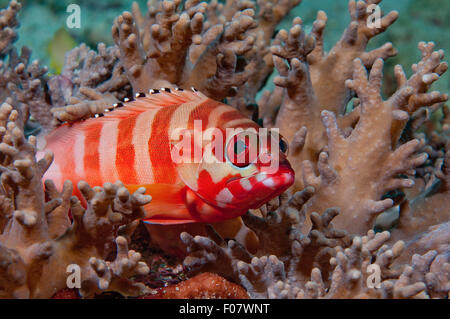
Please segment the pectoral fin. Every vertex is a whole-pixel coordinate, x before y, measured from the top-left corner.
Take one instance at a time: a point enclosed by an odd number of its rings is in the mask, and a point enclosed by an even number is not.
[[[180,224],[198,222],[190,214],[185,204],[185,199],[186,186],[182,184],[149,184],[145,185],[124,185],[131,193],[142,187],[146,188],[145,194],[152,196],[152,201],[148,204],[144,206],[146,213],[144,220],[144,222],[154,224]]]

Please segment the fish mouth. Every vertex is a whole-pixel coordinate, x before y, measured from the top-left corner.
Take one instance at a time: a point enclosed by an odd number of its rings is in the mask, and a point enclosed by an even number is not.
[[[227,182],[227,186],[234,198],[235,205],[237,202],[244,203],[250,208],[257,208],[274,197],[278,196],[290,187],[294,183],[295,177],[295,173],[288,162],[281,164],[275,173],[260,172],[251,176],[243,178],[234,178]]]
[[[239,182],[243,182],[248,181],[254,184],[263,183],[261,184],[265,185],[270,188],[271,187],[271,181],[276,182],[275,185],[284,184],[289,184],[289,186],[293,184],[295,177],[295,173],[291,166],[290,166],[289,162],[285,161],[285,162],[280,163],[279,167],[276,172],[272,173],[263,170],[263,171],[257,173],[250,176],[244,177],[232,177],[228,180],[226,184],[227,186],[234,183]]]

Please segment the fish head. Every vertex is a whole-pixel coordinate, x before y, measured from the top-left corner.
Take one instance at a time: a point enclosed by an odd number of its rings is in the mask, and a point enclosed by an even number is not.
[[[188,155],[192,162],[178,165],[180,176],[189,189],[189,201],[202,202],[195,207],[208,207],[207,211],[213,212],[207,221],[218,221],[243,215],[249,209],[255,209],[284,192],[294,183],[295,174],[287,159],[288,145],[285,139],[279,135],[277,130],[262,128],[254,124],[249,127],[241,128],[210,128],[203,130],[201,142],[192,142],[190,150],[197,148],[200,155],[195,162],[193,154]]]
[[[287,159],[288,145],[284,138],[279,135],[277,131],[272,131],[262,128],[253,128],[239,129],[227,134],[224,150],[224,160],[221,173],[218,168],[212,167],[207,163],[202,163],[201,168],[212,176],[218,176],[214,179],[219,183],[209,186],[215,189],[214,202],[220,207],[244,211],[257,208],[283,192],[293,184],[295,178],[295,174]]]

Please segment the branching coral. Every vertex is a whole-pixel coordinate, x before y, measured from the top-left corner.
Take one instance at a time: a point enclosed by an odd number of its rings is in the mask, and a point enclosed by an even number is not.
[[[422,269],[423,276],[413,275],[414,271],[406,267],[402,275],[400,270],[391,269],[391,263],[401,255],[405,245],[401,240],[388,249],[383,244],[391,237],[387,232],[376,236],[369,232],[368,237],[354,237],[352,246],[339,248],[336,239],[346,236],[327,227],[332,219],[335,228],[344,229],[352,234],[363,234],[372,228],[376,216],[394,205],[394,200],[382,197],[388,192],[413,186],[415,169],[425,163],[427,156],[419,153],[423,145],[420,140],[401,136],[408,121],[422,106],[432,106],[447,100],[447,95],[436,92],[427,93],[430,86],[447,70],[442,51],[434,51],[433,43],[420,43],[419,48],[422,52],[422,60],[413,67],[414,74],[408,79],[399,65],[395,69],[399,89],[385,102],[380,96],[383,59],[395,53],[390,44],[369,53],[364,52],[368,39],[387,28],[397,17],[395,11],[382,19],[382,28],[371,32],[363,26],[354,20],[336,49],[352,44],[353,55],[346,51],[342,58],[352,57],[336,77],[338,83],[326,85],[327,91],[317,94],[315,85],[320,73],[313,71],[314,59],[322,49],[321,36],[325,19],[324,13],[319,13],[313,33],[319,45],[315,49],[313,36],[304,34],[299,17],[294,20],[290,32],[280,31],[275,40],[272,49],[275,65],[281,75],[274,81],[284,92],[277,88],[273,97],[264,96],[261,109],[265,125],[279,127],[291,140],[291,161],[302,181],[298,185],[314,186],[316,193],[307,197],[305,208],[297,207],[298,226],[283,222],[273,224],[251,215],[244,217],[245,224],[258,235],[262,249],[253,256],[233,241],[226,243],[216,236],[194,238],[184,233],[182,238],[189,247],[190,255],[185,261],[185,266],[194,273],[205,267],[244,285],[253,297],[367,297],[406,297],[431,296],[447,283],[431,285],[424,276],[431,268]],[[375,256],[379,262],[375,263],[382,269],[383,289],[374,292],[366,287],[367,267]],[[422,238],[435,235],[444,255],[448,242],[444,234],[446,226],[424,234]],[[354,19],[363,14],[369,2],[356,4],[351,1],[350,8]],[[349,114],[344,113],[353,91],[358,98],[355,109]],[[276,212],[276,220],[286,220],[286,205]],[[326,235],[317,235],[317,226],[322,224]],[[281,108],[275,116],[271,113],[281,100]],[[324,265],[323,258],[333,256],[328,267]],[[331,106],[324,102],[328,95],[335,105]],[[326,210],[329,206],[337,206],[342,211]],[[406,218],[403,213],[400,217],[399,230]],[[423,229],[434,224],[430,221]],[[297,193],[290,201],[301,195]],[[449,218],[444,212],[444,221]],[[325,211],[321,217],[317,212]],[[442,173],[437,174],[445,181]],[[370,68],[369,76],[365,68]]]
[[[47,68],[42,68],[37,60],[30,63],[31,51],[27,47],[22,48],[20,57],[13,46],[8,52],[9,62],[0,61],[0,100],[14,106],[19,112],[19,116],[21,117],[20,126],[24,126],[30,112],[35,119],[43,122],[43,123],[51,121],[52,117],[49,111],[50,106],[46,100],[46,96],[43,90],[45,84]]]
[[[399,174],[405,174],[424,163],[426,155],[414,155],[420,144],[418,140],[412,140],[397,147],[399,136],[397,125],[405,125],[409,115],[401,109],[408,107],[408,100],[414,99],[414,88],[408,85],[402,86],[388,101],[382,101],[380,94],[382,60],[377,60],[372,68],[368,80],[362,61],[358,59],[354,63],[355,70],[353,80],[347,82],[348,86],[355,90],[361,101],[361,113],[359,121],[348,137],[344,136],[337,125],[334,114],[328,111],[323,111],[322,115],[328,138],[328,154],[324,152],[320,154],[318,165],[320,177],[315,177],[311,162],[305,162],[303,166],[303,176],[307,185],[314,185],[318,190],[317,194],[310,204],[313,210],[320,208],[317,204],[328,206],[330,202],[325,203],[323,193],[335,205],[342,208],[342,217],[336,220],[337,225],[354,233],[360,233],[370,228],[375,216],[393,205],[393,201],[389,199],[379,200],[386,192],[403,187],[411,187],[413,183],[412,179],[398,178]],[[357,200],[350,203],[339,203],[346,198],[350,198],[349,193],[356,195]],[[352,228],[351,225],[357,217],[359,228]],[[338,186],[342,183],[346,184],[345,193],[339,193],[344,189]],[[367,185],[366,180],[372,180],[371,184]],[[346,217],[348,213],[354,216]],[[353,151],[358,150],[358,155]],[[356,210],[357,215],[353,214]]]
[[[266,109],[262,112],[266,118],[266,123],[280,128],[283,135],[293,143],[293,152],[290,158],[299,173],[302,160],[310,160],[317,163],[319,153],[327,146],[325,131],[320,122],[320,115],[323,110],[328,110],[334,112],[338,118],[341,129],[350,129],[358,119],[358,109],[349,114],[345,114],[347,104],[353,96],[351,90],[345,86],[345,81],[351,78],[353,71],[352,63],[355,58],[360,58],[366,67],[370,68],[377,58],[387,58],[397,53],[390,43],[367,53],[366,48],[370,39],[383,32],[397,19],[398,13],[394,11],[381,18],[380,27],[371,27],[366,24],[370,13],[368,7],[381,1],[352,1],[348,2],[351,22],[342,37],[328,53],[324,53],[323,36],[327,20],[326,12],[320,11],[314,24],[311,34],[306,35],[302,26],[302,20],[298,17],[293,20],[293,25],[289,32],[281,30],[273,44],[271,50],[274,55],[274,63],[280,75],[274,82],[277,86],[284,88],[284,92],[282,101],[278,98],[267,106],[263,103]],[[296,189],[302,189],[303,183],[300,172],[297,178]],[[279,106],[278,116],[274,114]],[[309,133],[304,137],[306,129]]]
[[[130,93],[130,84],[127,77],[125,76],[123,67],[118,58],[120,54],[118,48],[114,47],[107,47],[103,44],[99,44],[97,49],[98,53],[88,49],[84,44],[69,52],[66,56],[66,62],[60,75],[54,76],[49,80],[48,85],[53,105],[60,106],[55,107],[51,110],[55,120],[52,124],[56,125],[62,122],[72,122],[81,119],[90,117],[94,114],[103,112],[104,109],[124,98]]]
[[[256,26],[247,32],[255,39],[252,48],[242,56],[248,65],[246,69],[249,73],[248,80],[242,85],[236,88],[236,96],[227,99],[227,102],[250,116],[255,116],[255,112],[257,111],[255,97],[257,93],[264,85],[268,78],[271,74],[274,66],[270,46],[278,24],[289,12],[301,2],[300,0],[280,0],[276,1],[256,1],[256,3],[249,1],[227,1],[224,7],[217,9],[228,22],[231,18],[231,14],[235,14],[239,10],[250,8],[255,11],[255,16]],[[210,9],[207,13],[207,24],[210,19]],[[211,3],[208,8],[212,5]]]
[[[405,245],[401,240],[390,246],[386,244],[390,236],[388,231],[376,234],[370,230],[366,236],[357,236],[353,238],[351,245],[330,245],[331,239],[316,231],[316,235],[310,233],[306,238],[307,244],[297,244],[297,253],[292,254],[295,261],[290,260],[282,261],[275,255],[256,257],[251,257],[243,251],[242,247],[238,248],[230,241],[227,246],[221,246],[203,237],[191,238],[185,232],[184,239],[191,248],[191,255],[184,262],[188,268],[209,265],[216,263],[215,271],[227,270],[229,276],[234,276],[234,280],[244,286],[252,298],[401,298],[445,297],[448,292],[448,275],[449,267],[448,252],[440,255],[435,251],[431,250],[422,256],[414,254],[411,266],[395,265],[395,262],[404,251]],[[331,250],[326,256],[330,257],[327,268],[322,264],[309,268],[309,273],[302,273],[299,268],[304,266],[309,254],[316,256],[320,254],[315,246],[309,243],[312,238],[318,238],[317,242]],[[322,225],[327,223],[335,216],[337,212],[328,212],[326,219],[321,221]],[[226,259],[228,268],[219,267]]]
[[[435,182],[424,188],[420,194],[414,197],[406,198],[399,206],[399,218],[397,226],[393,232],[393,237],[397,239],[399,238],[406,241],[409,246],[409,257],[413,252],[420,253],[424,253],[429,250],[433,249],[443,254],[448,248],[450,241],[449,225],[448,221],[449,213],[445,208],[448,202],[449,194],[448,184],[449,178],[449,171],[450,153],[447,146],[447,150],[443,161],[438,161],[436,170],[432,174],[436,176]]]
[[[375,234],[370,230],[366,236],[355,237],[351,246],[345,249],[338,247],[336,257],[331,258],[329,263],[335,266],[330,279],[329,289],[325,287],[319,269],[314,269],[311,275],[312,280],[306,284],[305,296],[324,298],[423,298],[441,296],[445,290],[441,283],[446,281],[448,286],[448,279],[443,280],[436,275],[435,270],[441,267],[449,268],[448,257],[440,256],[445,260],[438,260],[436,251],[430,251],[423,256],[413,255],[412,266],[397,267],[392,266],[402,253],[404,249],[404,242],[399,241],[390,247],[384,243],[391,237],[388,232]],[[378,282],[374,281],[376,272],[380,275]],[[446,269],[441,274],[445,277]]]
[[[308,188],[301,192],[298,192],[288,199],[281,199],[280,206],[274,211],[270,212],[264,217],[258,217],[249,213],[243,219],[246,225],[256,233],[260,242],[260,249],[254,254],[250,254],[244,247],[233,240],[226,242],[211,229],[210,238],[198,236],[194,237],[186,233],[181,234],[182,240],[188,247],[189,256],[184,260],[184,266],[192,275],[201,271],[212,271],[241,284],[249,290],[250,283],[255,286],[249,291],[253,297],[260,297],[268,293],[267,289],[276,283],[278,279],[288,275],[300,282],[306,281],[312,268],[323,265],[333,253],[332,248],[347,241],[345,232],[333,229],[330,221],[339,213],[334,209],[329,209],[323,215],[313,214],[313,228],[304,235],[301,230],[306,215],[301,209],[304,204],[313,194],[313,188]]]
[[[38,122],[47,133],[52,127],[63,122],[69,122],[85,118],[102,111],[108,106],[129,95],[131,90],[129,82],[118,59],[120,51],[115,47],[106,48],[104,44],[99,44],[97,49],[98,53],[88,49],[84,44],[74,49],[66,55],[66,62],[61,74],[50,77],[46,76],[47,68],[41,67],[38,61],[30,61],[31,51],[27,47],[22,48],[20,57],[13,46],[16,36],[6,36],[1,38],[5,43],[1,54],[9,58],[8,63],[0,60],[0,98],[2,102],[7,102],[16,108],[24,121],[28,120],[28,112],[30,112],[34,120]],[[16,16],[21,6],[13,0],[5,11],[1,19],[5,20],[1,31],[6,34],[12,34],[17,26]]]
[[[383,104],[379,93],[381,86],[381,59],[394,55],[391,43],[370,52],[365,52],[368,40],[383,31],[396,20],[397,12],[391,12],[380,20],[381,27],[372,29],[366,25],[368,8],[373,2],[349,1],[352,22],[342,38],[326,56],[323,52],[323,32],[326,21],[326,14],[320,11],[310,36],[304,33],[301,18],[295,18],[289,32],[283,30],[279,32],[272,46],[273,59],[280,76],[273,80],[278,87],[273,93],[273,97],[263,96],[260,106],[265,125],[279,127],[281,131],[291,142],[290,160],[297,174],[294,190],[309,185],[316,187],[317,193],[308,204],[308,211],[324,211],[327,207],[334,206],[341,208],[341,214],[334,220],[337,227],[355,233],[363,234],[372,227],[375,216],[395,204],[391,200],[382,198],[387,192],[414,185],[412,180],[397,177],[412,172],[424,162],[427,158],[413,155],[421,148],[419,142],[411,138],[400,144],[400,137],[410,117],[423,106],[431,106],[447,100],[448,96],[437,92],[426,93],[430,86],[447,70],[442,51],[434,51],[433,43],[419,43],[423,59],[413,67],[414,74],[408,79],[399,65],[395,69],[398,85],[398,91]],[[358,97],[352,112],[346,113],[347,104],[354,93]],[[364,67],[371,69],[371,79],[367,82],[364,75]],[[277,105],[281,101],[279,112],[275,113]],[[347,200],[356,195],[356,200]]]
[[[17,13],[21,8],[20,2],[12,1],[9,6],[9,7],[0,11],[0,40],[1,38],[0,45],[0,55],[2,56],[8,53],[11,48],[11,43],[17,38],[17,34],[15,30],[19,23],[17,17],[16,18]]]
[[[105,184],[104,189],[90,187],[81,181],[78,186],[87,202],[87,209],[83,208],[77,197],[71,197],[72,185],[67,181],[61,195],[57,192],[51,182],[46,183],[49,201],[45,201],[44,188],[41,181],[42,177],[52,160],[52,154],[45,154],[42,160],[36,161],[35,137],[31,136],[28,141],[23,137],[23,132],[17,125],[18,114],[9,104],[3,104],[0,110],[2,141],[0,145],[2,180],[1,200],[2,204],[1,218],[2,226],[0,238],[1,256],[1,273],[2,283],[0,292],[2,297],[30,297],[35,298],[50,297],[59,290],[66,287],[67,267],[74,264],[81,268],[81,293],[86,297],[98,291],[113,288],[125,294],[140,294],[144,288],[126,279],[136,274],[148,273],[148,267],[139,261],[140,254],[128,250],[126,240],[123,236],[116,239],[118,247],[116,261],[111,263],[102,261],[113,251],[112,243],[116,234],[129,234],[139,218],[143,216],[143,206],[150,201],[150,197],[144,194],[145,190],[141,189],[131,196],[121,184]],[[69,220],[67,207],[72,210],[73,224]]]
[[[247,80],[248,76],[245,72],[237,72],[237,55],[243,55],[250,49],[254,41],[252,37],[246,35],[246,31],[254,26],[253,11],[249,10],[239,11],[234,15],[231,21],[205,27],[202,13],[206,10],[207,4],[199,1],[187,1],[184,6],[184,10],[180,10],[180,0],[172,1],[166,0],[158,3],[150,7],[149,21],[145,20],[137,7],[134,7],[134,15],[128,12],[123,13],[115,22],[113,29],[113,38],[120,49],[122,62],[135,92],[142,92],[154,88],[176,86],[184,88],[194,87],[219,100],[229,95],[232,87],[241,85]]]

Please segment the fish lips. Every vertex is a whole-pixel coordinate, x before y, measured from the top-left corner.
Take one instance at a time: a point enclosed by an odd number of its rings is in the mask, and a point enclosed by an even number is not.
[[[232,180],[227,183],[227,187],[233,196],[233,206],[239,206],[244,205],[250,209],[254,209],[259,207],[268,201],[284,192],[286,190],[294,183],[295,177],[295,172],[287,161],[282,163],[281,162],[278,169],[275,173],[269,174],[265,172],[260,172],[251,176]]]

